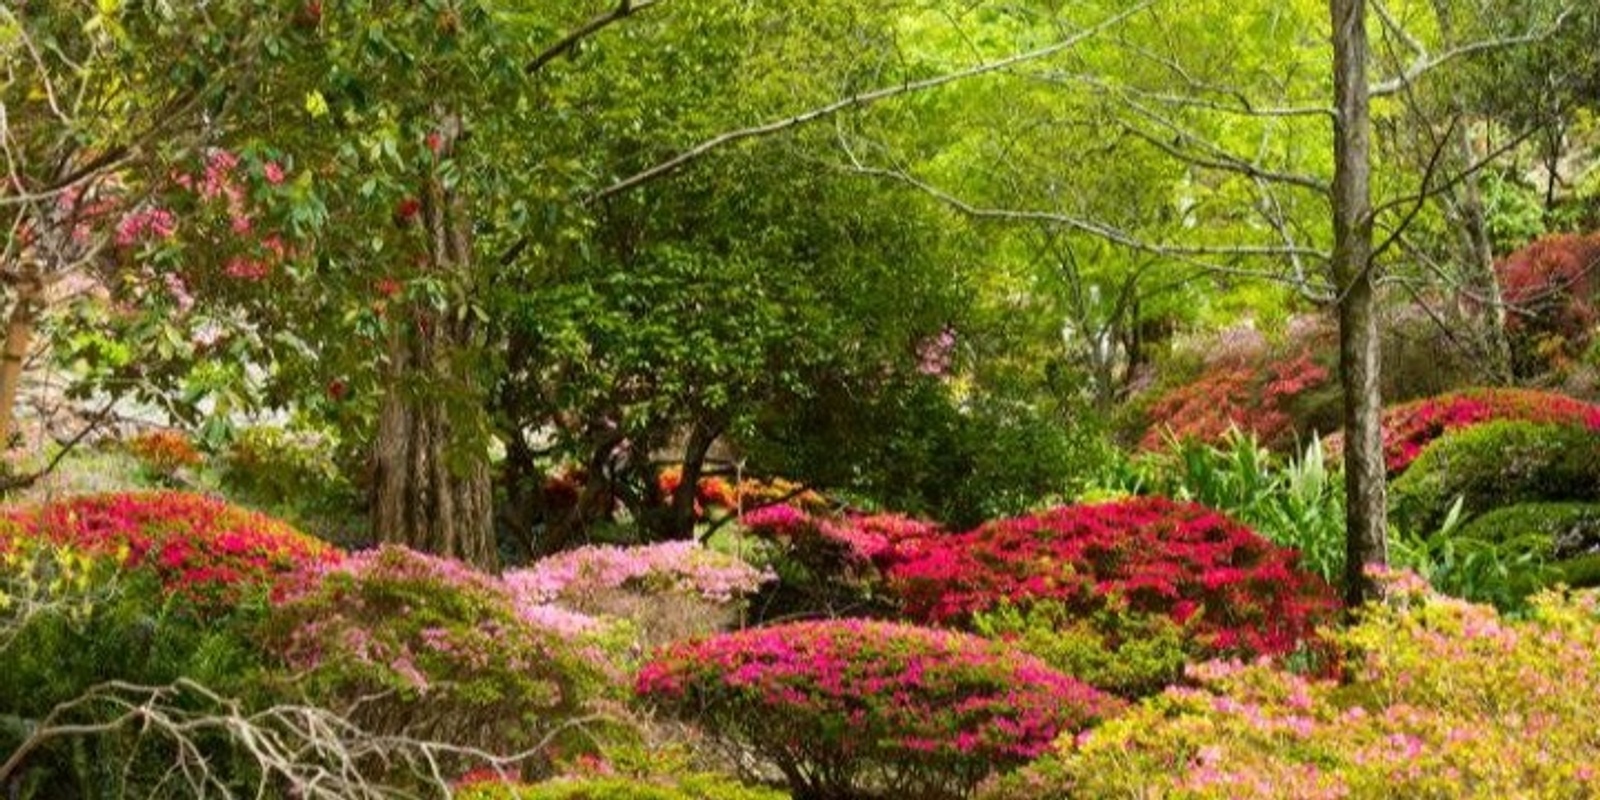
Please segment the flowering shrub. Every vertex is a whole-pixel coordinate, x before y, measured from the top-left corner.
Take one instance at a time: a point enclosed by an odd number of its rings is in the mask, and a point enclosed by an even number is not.
[[[1485,388],[1464,390],[1395,406],[1386,410],[1383,420],[1385,460],[1391,476],[1405,471],[1432,441],[1448,432],[1496,420],[1511,420],[1578,425],[1600,431],[1600,407],[1560,394],[1530,390]],[[1335,434],[1324,443],[1330,459],[1337,460],[1343,449],[1343,435]]]
[[[1352,656],[1348,683],[1308,679],[1264,663],[1214,662],[1191,670],[1196,686],[1174,688],[1079,739],[1061,738],[1057,754],[998,782],[982,795],[989,800],[1044,800],[1073,797],[1300,798],[1431,797],[1590,797],[1600,795],[1600,742],[1592,734],[1593,694],[1600,689],[1600,600],[1593,594],[1542,596],[1534,601],[1529,620],[1507,621],[1488,608],[1433,594],[1415,577],[1390,579],[1390,602],[1364,610],[1359,624],[1336,637]]]
[[[1330,587],[1320,578],[1298,569],[1296,551],[1276,546],[1224,515],[1201,506],[1156,498],[1138,498],[1109,503],[1058,508],[1042,514],[993,522],[967,533],[928,539],[918,552],[889,569],[889,584],[913,618],[938,622],[962,621],[1005,603],[1025,605],[1044,600],[1057,602],[1076,615],[1091,616],[1109,608],[1167,616],[1190,632],[1200,652],[1212,654],[1279,654],[1293,651],[1336,606]]]
[[[753,592],[772,577],[729,555],[707,549],[695,542],[679,541],[632,547],[589,546],[545,558],[528,568],[507,573],[506,580],[513,589],[537,602],[579,599],[594,592],[627,587],[692,594],[716,603],[728,603]]]
[[[189,468],[199,465],[204,460],[185,435],[180,432],[171,430],[156,430],[139,434],[126,443],[127,450],[138,460],[142,468],[159,478],[170,481],[180,469]]]
[[[1392,485],[1392,495],[1396,521],[1411,532],[1427,535],[1439,529],[1459,497],[1462,520],[1494,509],[1535,501],[1571,501],[1600,502],[1600,432],[1577,426],[1499,420],[1445,435],[1429,447]]]
[[[71,546],[90,554],[114,557],[128,568],[153,570],[169,592],[176,592],[216,609],[232,604],[241,586],[271,586],[296,569],[339,561],[339,551],[270,517],[199,495],[175,492],[150,492],[82,496],[40,506],[16,508],[0,515],[0,553],[8,549],[10,540],[35,539]]]
[[[701,477],[697,485],[696,504],[697,516],[712,512],[728,513],[743,509],[755,509],[779,503],[815,510],[825,508],[828,502],[818,493],[782,478],[767,480],[746,478],[733,485],[719,476]],[[682,467],[674,466],[662,471],[659,476],[658,487],[663,497],[670,498],[682,481]]]
[[[774,790],[745,786],[729,778],[707,774],[666,778],[600,777],[564,777],[532,785],[508,784],[493,780],[470,783],[454,796],[459,800],[786,800],[788,795]]]
[[[308,674],[312,687],[332,706],[377,731],[478,746],[494,751],[531,743],[541,734],[584,713],[609,680],[597,621],[556,607],[524,602],[496,578],[478,572],[461,563],[387,545],[299,575],[273,611],[266,638],[288,667]]]
[[[1600,236],[1557,235],[1538,240],[1508,256],[1495,266],[1503,297],[1508,309],[1507,330],[1518,338],[1531,339],[1534,347],[1522,350],[1548,350],[1552,344],[1559,350],[1579,350],[1589,339],[1598,317],[1594,302],[1597,272],[1600,268]]]
[[[1146,451],[1160,450],[1168,437],[1212,443],[1221,441],[1233,430],[1245,432],[1270,445],[1280,445],[1294,433],[1293,403],[1302,394],[1325,385],[1330,377],[1329,371],[1313,359],[1309,346],[1289,356],[1273,358],[1247,357],[1230,358],[1212,364],[1194,381],[1174,389],[1159,397],[1149,409],[1148,417],[1159,424],[1146,433],[1139,446]]]
[[[844,620],[784,624],[668,646],[638,673],[636,692],[675,716],[699,723],[707,733],[780,769],[796,794],[808,797],[852,797],[871,790],[890,797],[957,798],[994,770],[1017,766],[1043,752],[1057,734],[1079,730],[1115,711],[1118,702],[1020,652],[970,635],[882,622]]]
[[[836,515],[813,514],[782,503],[746,513],[740,520],[749,532],[766,546],[770,564],[779,577],[755,604],[764,611],[779,616],[791,614],[859,615],[880,605],[882,571],[941,530],[933,523],[893,514],[865,515],[854,514]]]

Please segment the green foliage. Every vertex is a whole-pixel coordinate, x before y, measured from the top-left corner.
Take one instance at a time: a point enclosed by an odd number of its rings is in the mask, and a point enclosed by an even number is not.
[[[1459,497],[1461,519],[1468,520],[1490,510],[1536,501],[1600,501],[1600,435],[1577,426],[1548,425],[1520,422],[1493,422],[1446,435],[1430,445],[1390,488],[1395,520],[1404,529],[1423,536],[1439,529]]]
[[[1009,605],[973,615],[972,630],[985,637],[1005,640],[1053,667],[1095,687],[1127,698],[1153,694],[1178,680],[1191,653],[1187,646],[1193,638],[1166,616],[1132,613],[1124,609],[1101,609],[1088,618],[1072,614],[1060,603],[1049,601],[1031,604],[1024,609]]]
[[[362,525],[365,500],[347,465],[338,461],[339,443],[329,434],[298,432],[286,427],[258,426],[241,430],[222,458],[220,481],[222,490],[254,506],[268,509],[274,514],[333,542],[349,541]]]

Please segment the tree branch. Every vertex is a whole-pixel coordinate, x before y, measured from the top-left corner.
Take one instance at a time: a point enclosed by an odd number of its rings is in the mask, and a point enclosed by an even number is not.
[[[530,60],[524,67],[524,74],[531,75],[537,73],[555,59],[569,52],[582,41],[615,23],[658,4],[661,0],[621,0],[612,10],[598,15],[573,30]]]

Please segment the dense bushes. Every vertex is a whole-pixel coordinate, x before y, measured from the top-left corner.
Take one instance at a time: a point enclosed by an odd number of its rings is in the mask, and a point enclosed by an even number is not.
[[[238,599],[241,589],[269,584],[302,567],[338,561],[338,551],[270,517],[203,496],[173,492],[87,495],[41,506],[14,508],[0,515],[0,554],[18,539],[35,539],[70,546],[86,553],[110,557],[129,567],[154,571],[168,591],[181,593],[211,606],[224,607]]]
[[[882,593],[882,574],[903,552],[924,540],[942,534],[942,529],[933,523],[895,514],[812,514],[787,505],[773,505],[745,514],[740,521],[759,546],[760,557],[780,579],[768,585],[753,603],[758,618],[773,618],[793,614],[820,614],[826,616],[861,616],[872,612],[889,611]]]
[[[695,722],[736,750],[770,763],[782,772],[799,798],[905,797],[936,798],[959,797],[994,770],[1020,765],[1040,753],[1057,734],[1077,732],[1116,709],[1116,702],[1032,657],[973,636],[890,623],[848,620],[798,623],[749,630],[668,647],[638,673],[637,692],[671,714]]]
[[[1295,403],[1302,394],[1325,386],[1331,373],[1314,359],[1309,346],[1287,354],[1258,353],[1222,359],[1210,364],[1195,380],[1170,391],[1155,400],[1147,415],[1158,424],[1146,433],[1139,446],[1146,451],[1160,449],[1169,437],[1182,441],[1219,442],[1231,431],[1243,431],[1274,447],[1293,441]]]
[[[561,778],[534,785],[511,785],[490,781],[469,785],[456,795],[457,800],[785,800],[789,795],[774,790],[746,786],[728,778],[714,775],[693,775],[672,779],[647,779],[624,777]]]
[[[1392,501],[1396,520],[1410,531],[1429,534],[1440,527],[1458,497],[1461,501],[1462,519],[1468,519],[1490,510],[1535,501],[1600,501],[1600,433],[1581,427],[1520,422],[1493,422],[1448,435],[1431,445],[1392,486]]]
[[[1518,341],[1514,350],[1524,370],[1543,368],[1552,360],[1580,351],[1588,342],[1598,317],[1595,305],[1596,275],[1600,268],[1600,237],[1563,234],[1540,239],[1508,256],[1495,266],[1508,309],[1507,328]]]
[[[1394,406],[1386,410],[1383,419],[1385,461],[1391,475],[1405,471],[1434,440],[1450,432],[1493,421],[1518,421],[1571,424],[1600,431],[1600,407],[1560,394],[1518,389],[1469,389]],[[1330,457],[1337,459],[1342,450],[1343,437],[1335,435],[1326,442]]]
[[[1540,597],[1525,621],[1504,621],[1492,609],[1425,593],[1415,578],[1390,582],[1390,604],[1364,610],[1360,624],[1336,636],[1351,655],[1348,682],[1310,680],[1268,664],[1212,663],[1190,671],[1198,685],[1174,688],[1079,739],[1062,738],[1054,755],[990,787],[987,800],[1049,800],[1072,797],[1300,798],[1389,797],[1588,797],[1600,795],[1600,744],[1592,734],[1593,695],[1600,687],[1600,602],[1594,594]]]
[[[524,747],[563,724],[589,712],[588,703],[605,692],[607,665],[596,636],[605,633],[596,619],[521,599],[499,580],[458,563],[390,546],[351,556],[335,566],[302,573],[273,612],[267,642],[289,667],[304,674],[307,689],[337,710],[374,731],[478,746],[493,751]],[[569,745],[583,747],[585,731],[573,730]]]
[[[959,621],[1001,605],[1054,601],[1084,617],[1115,608],[1167,617],[1188,631],[1201,652],[1213,654],[1279,654],[1293,651],[1335,606],[1330,587],[1322,579],[1298,569],[1296,552],[1276,546],[1214,510],[1158,498],[1140,498],[1111,503],[1060,508],[1042,514],[993,522],[968,533],[928,539],[889,570],[889,582],[913,618],[938,622]]]

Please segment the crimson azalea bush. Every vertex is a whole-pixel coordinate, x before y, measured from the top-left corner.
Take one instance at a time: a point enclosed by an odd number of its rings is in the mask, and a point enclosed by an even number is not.
[[[1220,442],[1232,431],[1247,432],[1271,447],[1283,444],[1294,435],[1294,402],[1303,394],[1328,384],[1330,372],[1315,360],[1309,347],[1285,356],[1271,358],[1235,356],[1210,365],[1197,379],[1159,396],[1150,408],[1147,416],[1155,423],[1140,441],[1140,450],[1153,451],[1163,449],[1169,437],[1183,441]]]
[[[0,554],[11,548],[16,540],[39,540],[76,548],[88,554],[115,558],[126,568],[153,570],[169,592],[179,593],[208,607],[223,608],[235,601],[242,587],[276,585],[284,576],[306,567],[334,563],[341,558],[340,551],[271,517],[200,495],[177,492],[141,492],[81,496],[43,505],[15,508],[0,514]]]
[[[1047,749],[1057,734],[1077,732],[1118,710],[1119,702],[1013,648],[966,634],[885,622],[834,620],[784,624],[675,644],[662,650],[637,674],[636,693],[672,715],[693,722],[741,754],[768,762],[782,773],[797,796],[807,798],[912,797],[935,799],[961,797],[993,771],[1019,766]]]
[[[1600,235],[1561,234],[1540,239],[1506,257],[1495,266],[1508,310],[1507,329],[1514,337],[1524,340],[1520,357],[1538,354],[1555,356],[1579,350],[1590,338],[1593,327],[1600,318],[1594,303],[1597,285],[1595,276],[1600,267]]]
[[[1593,700],[1600,684],[1600,596],[1548,594],[1536,598],[1526,619],[1506,620],[1492,609],[1432,593],[1415,575],[1384,576],[1389,600],[1361,611],[1359,624],[1335,635],[1353,668],[1343,681],[1311,679],[1266,663],[1214,662],[1191,669],[1192,685],[1172,688],[1081,738],[1062,737],[1054,754],[986,788],[984,800],[1049,800],[1090,797],[1156,797],[1241,800],[1283,798],[1600,797],[1600,739],[1593,735]]]
[[[1199,505],[1160,498],[1137,498],[1101,504],[1063,507],[1039,514],[992,522],[967,533],[923,539],[923,546],[889,569],[889,585],[912,618],[939,623],[966,622],[975,614],[1008,604],[1025,606],[1042,601],[1058,602],[1070,613],[1087,619],[1108,609],[1165,616],[1187,629],[1200,654],[1272,655],[1293,652],[1337,608],[1332,589],[1321,578],[1299,569],[1297,551],[1275,545],[1224,515]]]
[[[1459,391],[1407,403],[1386,409],[1383,419],[1385,461],[1391,476],[1404,472],[1429,444],[1446,433],[1493,421],[1517,421],[1579,425],[1594,430],[1600,430],[1600,406],[1557,393],[1520,389],[1478,388]],[[1330,459],[1336,460],[1343,449],[1343,434],[1336,434],[1324,442]]]
[[[294,576],[264,629],[263,638],[315,697],[373,731],[481,747],[495,753],[527,747],[568,721],[593,711],[590,706],[616,678],[609,669],[606,630],[598,621],[557,607],[524,602],[497,577],[483,574],[460,562],[426,555],[401,547],[389,546],[351,555],[340,563],[313,568]],[[582,730],[575,730],[565,743],[583,747]]]

